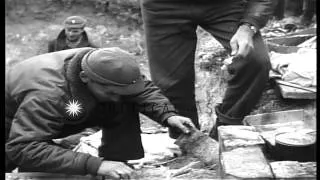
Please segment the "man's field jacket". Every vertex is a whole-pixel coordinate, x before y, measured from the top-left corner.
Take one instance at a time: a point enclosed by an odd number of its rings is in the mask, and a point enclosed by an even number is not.
[[[80,131],[85,128],[92,126],[99,126],[103,128],[115,129],[122,122],[117,122],[118,116],[133,117],[138,117],[138,112],[141,112],[161,124],[166,125],[165,120],[169,117],[176,114],[174,107],[160,92],[160,90],[149,81],[145,80],[145,91],[140,94],[125,97],[122,104],[107,104],[101,105],[90,93],[79,77],[81,58],[93,48],[78,48],[40,55],[25,60],[6,70],[5,89],[6,140],[6,153],[11,160],[20,167],[29,171],[48,172],[75,174],[96,174],[97,171],[102,161],[101,158],[90,156],[89,154],[79,153],[56,146],[52,141],[52,139],[60,138]],[[79,113],[69,113],[67,108],[73,105],[77,105],[81,108]],[[130,152],[130,149],[125,148],[118,151]]]

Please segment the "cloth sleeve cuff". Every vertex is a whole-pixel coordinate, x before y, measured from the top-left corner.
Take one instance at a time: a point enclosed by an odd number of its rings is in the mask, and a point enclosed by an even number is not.
[[[164,114],[160,117],[161,119],[162,124],[166,127],[168,127],[169,126],[167,122],[167,119],[172,116],[176,116],[178,114],[175,112],[168,112]]]
[[[87,161],[86,167],[87,169],[87,173],[93,175],[97,175],[98,168],[99,168],[102,162],[102,160],[100,158],[96,157],[90,156]]]
[[[254,18],[251,18],[247,17],[249,18],[245,18],[241,20],[240,19],[240,24],[238,25],[240,25],[244,23],[248,23],[252,25],[257,28],[258,32],[261,27],[260,26],[260,25],[256,22]]]

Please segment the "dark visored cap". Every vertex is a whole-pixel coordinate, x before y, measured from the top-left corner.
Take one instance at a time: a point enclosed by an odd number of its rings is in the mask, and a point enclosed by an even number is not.
[[[71,16],[67,18],[66,19],[64,22],[65,29],[66,28],[84,28],[86,25],[86,21],[87,23],[86,19],[82,18],[84,17],[78,16]]]

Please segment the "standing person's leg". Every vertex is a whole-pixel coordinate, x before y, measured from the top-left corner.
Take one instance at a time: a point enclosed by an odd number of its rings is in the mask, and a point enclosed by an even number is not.
[[[280,20],[284,18],[285,1],[286,0],[273,0],[274,2],[274,14],[273,14],[277,20]]]
[[[316,0],[304,0],[303,14],[302,15],[301,22],[302,24],[307,26],[311,24],[314,14],[315,16],[316,8]]]
[[[215,127],[222,124],[226,125],[235,124],[242,124],[243,117],[249,114],[256,104],[261,96],[269,77],[270,63],[267,49],[259,32],[253,38],[254,44],[254,48],[246,58],[233,62],[228,68],[234,70],[227,82],[227,88],[222,103],[216,106],[217,119],[217,123]],[[240,19],[245,9],[245,4],[240,1],[232,1],[232,3],[224,4],[218,6],[210,5],[211,1],[203,7],[203,21],[200,25],[214,36],[226,49],[230,51],[230,40],[238,28]],[[215,129],[211,136],[217,136]]]
[[[303,4],[303,0],[286,0],[285,3],[285,14],[288,16],[300,16],[302,14]]]
[[[196,25],[192,21],[192,10],[193,8],[189,1],[171,1],[149,0],[142,0],[141,3],[142,14],[145,28],[147,51],[149,60],[151,76],[154,83],[161,88],[165,96],[166,95],[179,112],[179,114],[190,118],[197,128],[199,128],[198,116],[195,99],[195,90],[194,83],[195,79],[194,64],[194,59],[197,39],[196,34]],[[169,130],[170,137],[177,138],[179,134],[178,130],[170,129]]]

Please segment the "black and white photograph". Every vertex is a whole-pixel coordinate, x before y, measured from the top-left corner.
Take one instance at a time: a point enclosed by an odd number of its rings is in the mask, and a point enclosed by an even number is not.
[[[5,180],[115,180],[126,179],[139,180],[181,180],[268,179],[317,179],[317,1],[313,0],[5,0]]]

